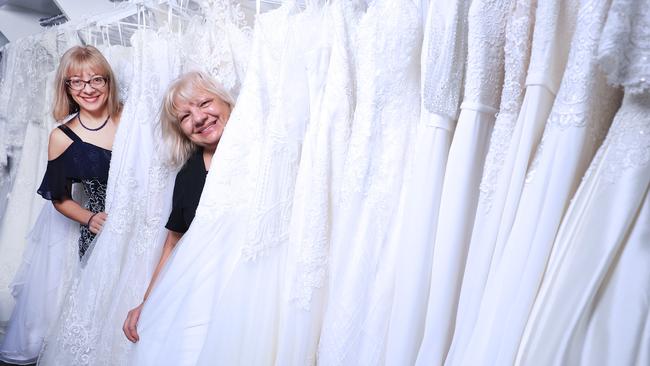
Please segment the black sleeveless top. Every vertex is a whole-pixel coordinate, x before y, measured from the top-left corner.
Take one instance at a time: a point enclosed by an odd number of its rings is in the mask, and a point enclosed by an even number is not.
[[[101,212],[105,210],[105,201],[111,151],[83,141],[67,125],[61,125],[57,127],[64,132],[73,142],[60,156],[48,162],[44,178],[37,191],[44,199],[58,201],[72,198],[71,187],[73,183],[82,183],[87,200],[83,207],[93,212]],[[81,225],[81,236],[79,240],[79,255],[81,259],[95,236],[86,225]]]

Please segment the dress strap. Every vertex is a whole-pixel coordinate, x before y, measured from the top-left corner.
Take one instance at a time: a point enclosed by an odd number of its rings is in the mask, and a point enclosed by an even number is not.
[[[76,142],[82,142],[81,138],[70,129],[67,125],[63,124],[62,124],[57,127],[61,130],[71,139]]]

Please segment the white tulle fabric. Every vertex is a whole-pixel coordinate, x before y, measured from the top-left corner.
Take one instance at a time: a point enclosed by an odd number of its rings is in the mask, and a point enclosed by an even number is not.
[[[480,180],[488,147],[488,143],[500,101],[504,75],[504,49],[506,20],[511,11],[513,2],[509,0],[473,0],[468,11],[468,50],[464,97],[458,122],[450,149],[445,172],[439,216],[433,246],[433,262],[431,268],[431,280],[424,337],[418,357],[418,363],[442,365],[452,340],[454,325],[454,320],[474,215],[478,201]]]
[[[278,9],[258,16],[255,26],[248,69],[237,104],[215,154],[193,223],[181,240],[145,305],[139,323],[140,339],[130,360],[133,365],[183,365],[212,364],[219,360],[224,364],[238,364],[229,357],[273,357],[268,354],[254,352],[250,349],[232,348],[210,360],[210,351],[249,341],[254,343],[257,333],[248,334],[242,339],[242,330],[253,331],[245,323],[231,324],[229,328],[220,328],[213,336],[227,336],[232,331],[232,339],[206,344],[214,309],[222,309],[226,314],[256,317],[274,304],[243,302],[244,308],[223,309],[225,302],[219,302],[223,289],[230,285],[227,300],[236,303],[246,296],[257,296],[250,288],[237,286],[238,282],[249,278],[261,280],[256,274],[277,274],[282,265],[276,261],[279,250],[275,244],[287,238],[275,229],[282,228],[278,223],[288,221],[290,200],[275,201],[290,188],[279,185],[277,179],[290,177],[289,172],[268,170],[261,163],[272,163],[269,154],[295,159],[300,151],[295,132],[285,129],[300,123],[298,114],[285,115],[283,120],[274,115],[276,123],[271,123],[273,110],[279,111],[279,107],[296,108],[292,101],[301,101],[303,108],[308,94],[306,89],[297,89],[289,97],[281,86],[282,77],[288,70],[282,68],[283,62],[295,51],[287,49],[289,19],[297,10],[295,5],[287,3]],[[260,337],[268,336],[269,324],[259,323]],[[259,189],[266,184],[281,191],[267,192]],[[270,207],[258,206],[253,216],[253,203],[264,205],[272,202],[278,204]],[[233,273],[238,264],[241,272]],[[276,152],[268,150],[277,146]],[[269,294],[263,291],[261,298]],[[281,95],[289,98],[277,99]],[[268,193],[269,201],[264,201]]]
[[[158,259],[166,231],[163,226],[170,209],[174,174],[162,162],[155,150],[156,141],[161,141],[153,130],[158,123],[157,114],[162,94],[170,80],[179,70],[178,48],[171,38],[175,35],[145,30],[135,32],[131,40],[134,51],[132,68],[148,72],[135,72],[131,78],[130,98],[124,109],[114,143],[106,199],[106,211],[109,215],[103,230],[96,238],[84,259],[83,268],[76,274],[66,298],[59,318],[47,339],[38,364],[47,365],[125,365],[131,344],[122,334],[121,326],[127,311],[139,303]]]
[[[568,57],[570,43],[566,38],[566,34],[572,34],[575,27],[575,1],[546,1],[536,4],[524,1],[516,3],[508,25],[506,37],[506,77],[500,110],[492,136],[481,183],[479,200],[460,293],[453,339],[446,360],[447,365],[460,364],[466,352],[470,352],[467,347],[478,316],[485,287],[493,260],[499,257],[515,216],[529,163],[538,144],[560,83]],[[521,78],[525,74],[526,91],[520,106],[516,101],[520,96],[517,85],[517,72]],[[527,70],[522,70],[526,62],[526,51],[530,47],[530,64]],[[530,26],[534,23],[532,45],[518,42],[530,41]]]
[[[79,224],[58,213],[50,203],[44,205],[35,223],[34,228],[29,234],[21,265],[12,284],[12,294],[16,300],[16,305],[7,326],[6,336],[0,347],[0,361],[16,364],[30,364],[35,362],[39,354],[48,331],[57,319],[65,295],[79,264],[78,254]]]
[[[397,211],[404,175],[407,171],[420,113],[419,83],[422,30],[420,7],[411,1],[388,1],[378,0],[369,5],[358,26],[356,49],[356,89],[357,101],[340,191],[339,209],[333,225],[330,286],[318,353],[318,363],[326,365],[352,364],[371,365],[383,363],[393,294],[393,280],[399,243],[389,239]]]
[[[606,1],[586,1],[581,2],[578,12],[576,30],[571,43],[571,50],[560,88],[535,157],[528,170],[526,181],[511,232],[500,257],[493,260],[477,322],[464,358],[464,364],[502,365],[514,363],[518,346],[539,287],[553,242],[565,210],[605,133],[620,102],[620,93],[606,84],[604,75],[597,69],[596,54],[599,39],[610,3]]]
[[[393,294],[386,348],[385,364],[415,364],[423,334],[429,289],[434,237],[445,169],[455,122],[459,111],[467,52],[467,24],[466,19],[469,1],[434,1],[429,6],[425,19],[423,47],[421,53],[421,93],[420,120],[417,128],[414,151],[410,158],[409,179],[405,180],[394,230],[389,238],[389,246],[401,246],[396,258],[395,290]]]

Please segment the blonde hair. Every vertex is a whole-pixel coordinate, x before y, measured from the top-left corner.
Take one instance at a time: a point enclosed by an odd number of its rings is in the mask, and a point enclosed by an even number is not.
[[[196,149],[195,144],[191,142],[187,136],[182,132],[178,118],[178,112],[177,103],[182,101],[189,102],[194,95],[199,91],[203,91],[211,94],[219,98],[233,109],[235,102],[233,98],[224,87],[208,74],[198,71],[194,71],[183,74],[171,83],[166,92],[163,98],[160,117],[163,142],[167,150],[168,161],[173,166],[182,166]]]
[[[114,74],[108,62],[99,50],[92,46],[74,46],[66,51],[61,58],[57,71],[55,81],[55,91],[53,111],[53,117],[58,121],[62,120],[67,116],[80,110],[79,107],[70,94],[65,82],[72,74],[79,73],[85,67],[89,67],[100,75],[104,76],[107,80],[108,95],[107,104],[109,115],[114,116],[120,114],[121,106],[118,99],[117,84]]]

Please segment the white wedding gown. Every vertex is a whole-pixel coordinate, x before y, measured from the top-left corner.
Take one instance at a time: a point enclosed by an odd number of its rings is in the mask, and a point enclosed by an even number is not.
[[[429,6],[425,21],[423,47],[421,53],[421,93],[420,120],[417,126],[415,145],[409,172],[410,177],[404,184],[395,229],[389,238],[402,248],[397,255],[397,265],[395,277],[395,287],[392,302],[386,348],[385,364],[415,364],[423,335],[429,291],[434,238],[446,164],[453,133],[461,102],[467,49],[467,26],[466,19],[470,1],[434,1]]]
[[[296,183],[291,216],[284,288],[281,297],[280,319],[277,352],[274,365],[312,365],[316,363],[316,356],[326,303],[328,287],[330,263],[329,257],[333,222],[338,193],[333,187],[338,187],[341,179],[356,98],[354,86],[355,65],[352,51],[353,41],[359,18],[363,10],[359,1],[336,0],[324,6],[320,31],[307,52],[311,99],[320,96],[320,105],[310,101],[310,123],[305,135]]]
[[[529,169],[519,205],[511,231],[501,256],[493,261],[477,322],[464,358],[464,364],[502,365],[514,363],[518,347],[544,272],[550,251],[564,212],[606,131],[620,102],[620,92],[605,84],[605,78],[598,68],[596,57],[599,39],[609,7],[610,1],[582,0],[578,11],[576,29],[572,40],[569,58],[562,82],[539,147]]]
[[[169,81],[178,74],[180,62],[173,34],[159,33],[145,29],[135,33],[131,40],[133,47],[133,73],[129,99],[125,105],[113,147],[107,190],[106,207],[108,218],[102,232],[96,238],[86,254],[80,271],[76,274],[61,311],[61,315],[46,340],[39,364],[46,365],[124,365],[132,344],[124,337],[121,327],[128,311],[139,303],[158,259],[167,232],[163,225],[170,210],[174,175],[163,163],[155,149],[156,143],[160,138],[155,132],[160,101]]]
[[[504,73],[505,24],[513,4],[512,0],[473,0],[468,11],[468,48],[464,96],[458,123],[450,149],[444,180],[435,237],[433,243],[433,258],[424,337],[419,351],[418,363],[441,365],[444,361],[452,340],[456,310],[474,216],[479,196],[479,186],[490,136],[500,102]]]
[[[227,357],[273,357],[251,349],[230,348],[222,355],[210,358],[211,351],[249,340],[255,342],[255,333],[242,338],[241,330],[254,331],[243,324],[230,324],[231,328],[215,329],[220,333],[212,336],[234,336],[219,343],[204,344],[210,328],[214,307],[228,312],[216,315],[235,314],[257,316],[265,311],[267,303],[243,303],[246,308],[222,309],[228,303],[220,296],[227,288],[229,301],[236,303],[244,296],[256,294],[230,280],[260,279],[255,276],[265,270],[270,274],[277,273],[278,248],[274,244],[285,239],[277,230],[279,221],[288,220],[287,200],[271,207],[255,207],[267,211],[252,213],[253,201],[263,205],[266,192],[256,187],[271,182],[270,187],[283,189],[275,184],[273,173],[281,174],[289,172],[263,170],[262,162],[270,157],[264,155],[278,141],[276,154],[287,157],[290,145],[293,154],[300,153],[295,141],[296,131],[283,130],[282,124],[295,122],[299,115],[290,115],[283,121],[275,116],[276,123],[271,126],[271,111],[282,106],[289,108],[304,108],[307,91],[296,92],[290,99],[278,100],[281,81],[284,59],[297,60],[290,55],[297,50],[287,49],[291,19],[297,11],[295,4],[285,3],[282,7],[259,16],[256,22],[247,73],[240,95],[214,156],[194,221],[182,238],[144,306],[138,326],[140,338],[129,361],[132,365],[182,365],[213,364],[219,360],[224,364],[238,364]],[[261,332],[268,331],[273,324],[257,324]],[[277,199],[276,192],[268,192],[271,200]],[[261,223],[261,227],[248,227],[249,223]],[[241,272],[233,273],[238,264]],[[301,105],[292,105],[293,101],[300,101]]]
[[[413,151],[412,146],[419,117],[419,60],[422,37],[420,5],[410,1],[377,0],[369,4],[358,25],[356,45],[356,90],[357,100],[348,149],[340,190],[339,207],[334,218],[330,257],[331,269],[330,285],[318,353],[317,364],[330,365],[348,364],[371,365],[383,363],[391,305],[399,242],[388,240],[396,214],[407,163]]]
[[[517,365],[647,365],[650,360],[648,347],[650,336],[648,324],[649,258],[647,245],[650,239],[650,72],[642,59],[650,57],[649,29],[650,7],[639,2],[624,0],[614,0],[609,12],[600,43],[599,58],[610,82],[625,87],[624,99],[605,140],[591,164],[569,208],[556,238],[546,271],[519,349]]]
[[[20,163],[17,169],[15,181],[7,207],[7,214],[0,223],[0,242],[4,251],[12,250],[12,253],[6,253],[7,259],[12,258],[11,254],[18,255],[22,258],[16,265],[17,271],[11,285],[12,293],[17,304],[8,323],[5,341],[0,346],[0,360],[15,363],[29,363],[35,361],[40,351],[43,339],[58,314],[62,297],[78,261],[78,255],[68,256],[70,248],[76,248],[79,235],[78,225],[64,217],[55,210],[50,202],[43,199],[36,193],[46,169],[49,133],[56,126],[50,112],[54,97],[55,61],[72,45],[67,42],[57,42],[57,32],[45,32],[41,41],[52,53],[52,62],[45,64],[43,72],[47,72],[46,79],[42,81],[43,101],[41,107],[41,118],[27,124]],[[70,227],[74,233],[69,236]],[[77,39],[69,38],[73,43]]]
[[[47,32],[19,40],[15,46],[15,55],[16,59],[11,72],[17,74],[9,78],[10,85],[3,85],[3,89],[8,96],[6,107],[6,125],[0,127],[5,129],[5,146],[8,156],[9,170],[9,190],[4,214],[0,223],[0,328],[4,327],[12,312],[14,305],[14,300],[10,292],[10,284],[21,262],[22,255],[26,245],[26,236],[34,223],[45,201],[36,192],[44,173],[47,162],[47,143],[50,129],[54,126],[50,112],[52,98],[46,98],[46,92],[51,89],[51,85],[47,85],[51,72],[55,69],[59,55],[55,32]]]

